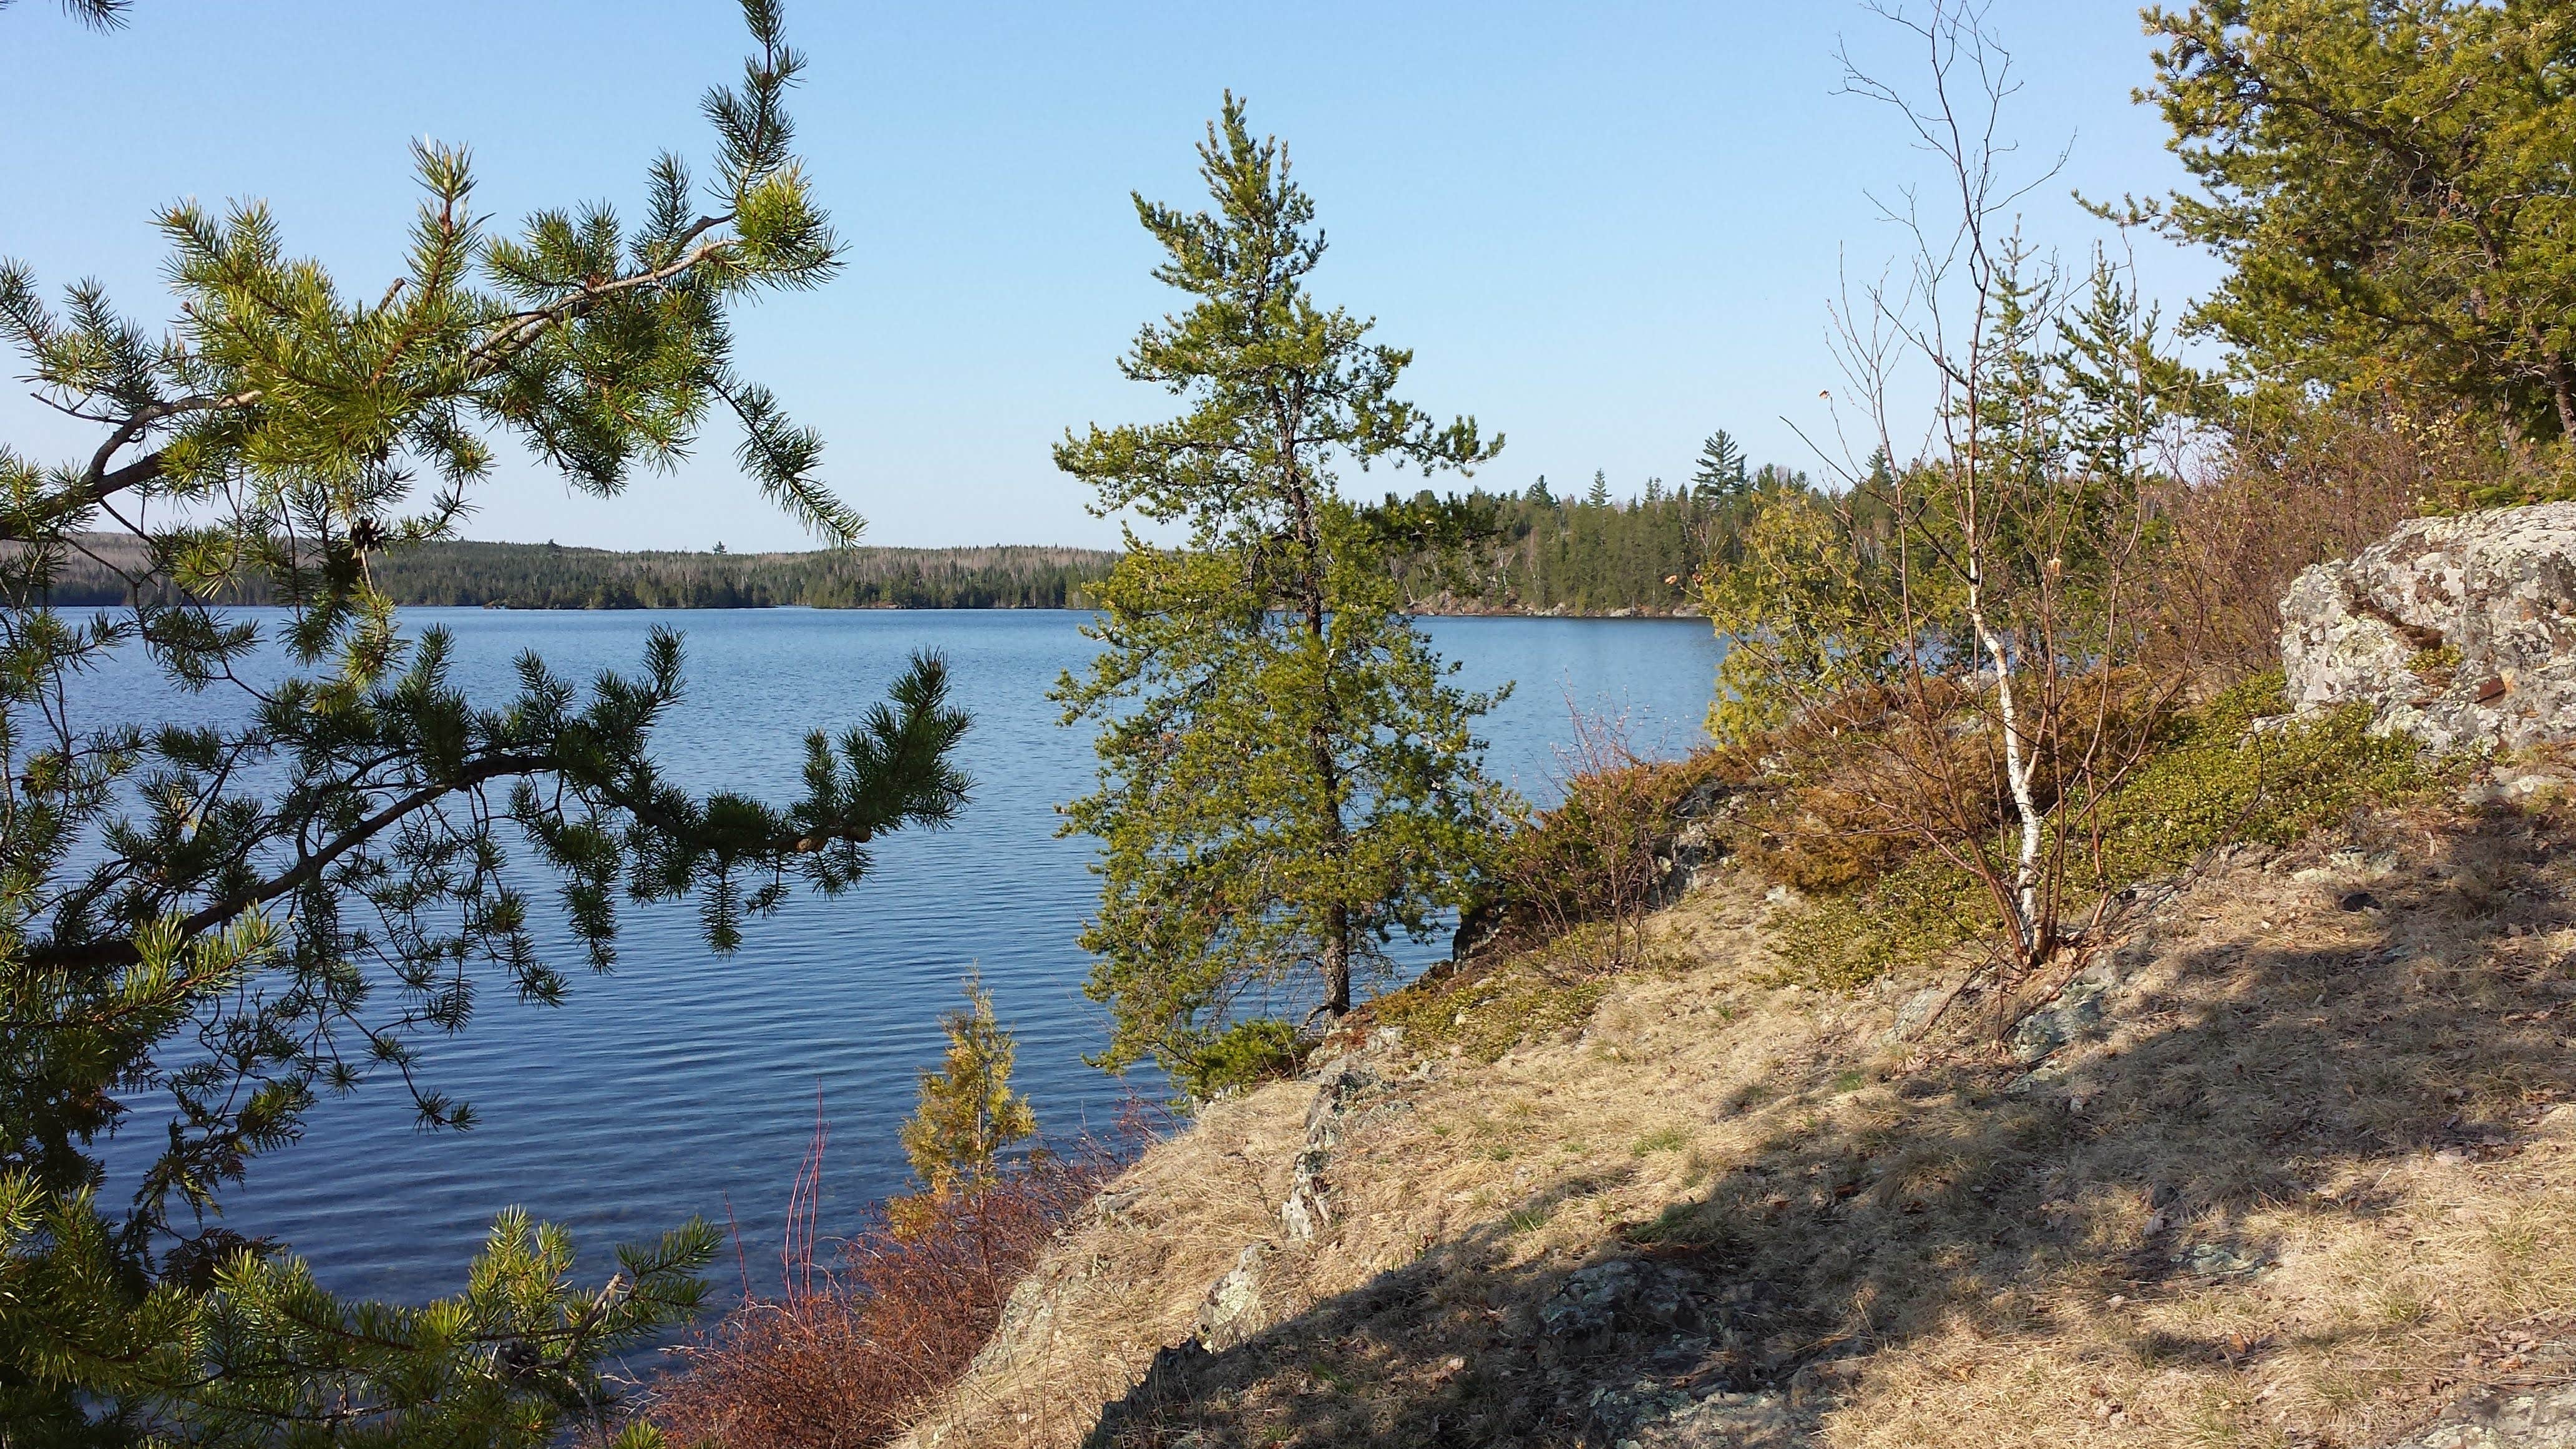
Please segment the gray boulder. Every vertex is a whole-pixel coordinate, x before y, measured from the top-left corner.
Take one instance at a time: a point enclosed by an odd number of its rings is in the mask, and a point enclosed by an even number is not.
[[[2441,750],[2492,744],[2510,748],[2576,738],[2576,502],[2561,502],[2411,521],[2352,559],[2312,567],[2300,574],[2282,604],[2282,646],[2290,697],[2302,713],[2356,702],[2372,706],[2377,731],[2408,733]]]

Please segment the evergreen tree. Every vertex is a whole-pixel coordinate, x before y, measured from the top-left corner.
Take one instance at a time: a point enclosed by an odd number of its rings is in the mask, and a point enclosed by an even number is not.
[[[980,1192],[999,1179],[1001,1153],[1037,1134],[1034,1112],[1026,1098],[1013,1091],[1010,1081],[1016,1050],[1013,1034],[997,1022],[989,992],[970,974],[964,986],[968,1007],[946,1013],[941,1022],[949,1043],[941,1070],[921,1073],[917,1114],[900,1130],[900,1140],[910,1162],[934,1199]]]
[[[1524,494],[1525,501],[1543,506],[1553,505],[1556,501],[1549,489],[1545,476],[1542,474],[1533,481]]]
[[[2176,197],[2161,219],[2229,264],[2230,273],[2191,318],[2235,347],[2240,367],[2288,403],[2320,384],[2359,397],[2397,391],[2402,401],[2465,404],[2500,411],[2534,436],[2576,436],[2576,253],[2568,244],[2571,167],[2566,138],[2576,132],[2576,18],[2551,0],[2468,3],[2445,0],[2205,0],[2181,11],[2151,6],[2145,23],[2163,42],[2150,92],[2172,129],[2172,145],[2202,191]]]
[[[1718,430],[1706,441],[1693,476],[1694,494],[1702,502],[1723,503],[1737,501],[1750,492],[1745,456],[1741,448],[1725,430]]]
[[[589,968],[614,965],[619,903],[691,900],[717,952],[800,882],[834,893],[867,873],[871,838],[952,818],[966,786],[947,761],[963,727],[936,659],[920,659],[859,728],[808,738],[803,799],[783,808],[732,792],[695,797],[662,777],[647,745],[680,692],[681,640],[656,630],[639,671],[578,687],[526,656],[507,698],[469,700],[442,631],[404,635],[375,570],[451,527],[513,439],[584,491],[613,496],[633,471],[682,457],[713,410],[742,424],[741,463],[772,497],[835,543],[862,524],[818,479],[819,443],[733,366],[727,317],[738,302],[827,280],[839,254],[792,148],[783,100],[800,67],[771,0],[745,0],[756,49],[740,86],[708,95],[718,159],[703,184],[673,155],[654,162],[639,224],[597,203],[534,214],[517,237],[485,234],[463,152],[422,144],[414,156],[426,196],[395,284],[345,291],[317,264],[289,256],[265,207],[173,205],[161,217],[180,314],[163,332],[124,318],[86,282],[50,308],[24,266],[0,263],[0,326],[45,402],[102,430],[94,452],[49,466],[0,447],[0,951],[0,1435],[9,1444],[548,1445],[579,1424],[606,1436],[615,1416],[601,1359],[690,1317],[716,1239],[702,1222],[620,1255],[607,1287],[576,1289],[568,1235],[513,1212],[497,1223],[460,1296],[422,1309],[344,1301],[322,1290],[283,1244],[247,1240],[218,1217],[227,1190],[299,1135],[312,1102],[384,1076],[409,1089],[423,1128],[466,1129],[471,1108],[436,1090],[415,1044],[466,1028],[488,989],[547,1006],[568,992],[513,854],[533,854]],[[52,603],[55,577],[106,521],[124,535],[127,607],[73,616]],[[113,654],[164,675],[146,706],[73,683]],[[275,627],[204,602],[256,582],[289,610]],[[140,1185],[121,1205],[100,1194],[111,1147]],[[187,696],[237,690],[220,710]]]
[[[1058,683],[1067,721],[1099,724],[1100,789],[1067,807],[1067,828],[1101,841],[1102,903],[1082,942],[1097,957],[1088,991],[1111,1006],[1115,1034],[1100,1063],[1114,1069],[1148,1055],[1179,1065],[1210,1041],[1246,990],[1295,984],[1329,1017],[1349,1009],[1355,981],[1395,931],[1425,937],[1438,910],[1463,898],[1483,846],[1486,793],[1471,727],[1493,698],[1459,691],[1399,601],[1379,532],[1337,492],[1335,467],[1347,463],[1472,469],[1500,448],[1465,418],[1442,427],[1394,393],[1410,353],[1366,341],[1371,323],[1316,305],[1305,286],[1325,247],[1276,140],[1254,141],[1231,94],[1198,154],[1215,211],[1190,213],[1136,198],[1139,218],[1167,255],[1154,275],[1192,299],[1185,313],[1142,328],[1121,370],[1187,399],[1187,411],[1172,421],[1069,433],[1055,460],[1096,490],[1093,508],[1186,527],[1186,548],[1158,549],[1136,539],[1101,591],[1102,619],[1087,632],[1105,647],[1085,675]]]
[[[1596,509],[1608,506],[1611,500],[1604,471],[1596,469],[1585,500],[1587,504]]]

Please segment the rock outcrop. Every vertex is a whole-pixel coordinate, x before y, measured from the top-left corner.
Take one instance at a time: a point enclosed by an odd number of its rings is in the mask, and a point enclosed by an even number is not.
[[[2509,748],[2576,738],[2576,501],[2411,521],[2354,558],[2312,567],[2298,577],[2282,604],[2282,646],[2290,697],[2302,712],[2359,702],[2372,705],[2378,730],[2409,733],[2442,750],[2493,744]]]

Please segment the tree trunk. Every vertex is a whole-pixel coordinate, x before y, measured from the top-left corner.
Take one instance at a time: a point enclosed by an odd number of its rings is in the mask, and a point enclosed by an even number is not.
[[[2000,638],[1991,630],[1985,610],[1981,530],[1975,476],[1972,470],[1965,535],[1966,606],[1971,628],[1990,658],[1995,671],[2007,786],[2019,818],[2021,839],[2014,877],[2014,920],[2010,922],[2021,953],[2016,967],[2025,971],[2042,962],[2051,947],[2040,913],[2040,854],[2045,824],[2031,788],[2031,769],[2022,749],[2012,660]]]
[[[1287,463],[1286,490],[1292,508],[1303,573],[1298,582],[1304,625],[1318,656],[1323,694],[1309,732],[1309,749],[1320,806],[1318,824],[1326,858],[1336,863],[1344,853],[1347,830],[1340,803],[1335,721],[1332,717],[1331,678],[1324,576],[1326,567],[1314,499],[1307,493],[1296,456],[1302,409],[1294,398],[1280,398],[1272,404]],[[1338,896],[1324,906],[1320,960],[1326,995],[1317,1012],[1330,1022],[1348,1013],[1352,1003],[1350,906]]]
[[[1337,901],[1328,908],[1323,961],[1328,996],[1320,1009],[1327,1020],[1336,1020],[1350,1011],[1352,985],[1349,946],[1349,923],[1347,907]]]
[[[1351,1008],[1350,913],[1347,903],[1337,897],[1326,906],[1321,958],[1327,995],[1320,1009],[1326,1019],[1337,1019]],[[1310,749],[1322,804],[1320,824],[1327,858],[1337,860],[1342,854],[1347,831],[1339,797],[1339,773],[1329,721],[1319,720],[1310,733]],[[1319,593],[1310,596],[1307,625],[1318,651],[1326,648],[1323,604]]]

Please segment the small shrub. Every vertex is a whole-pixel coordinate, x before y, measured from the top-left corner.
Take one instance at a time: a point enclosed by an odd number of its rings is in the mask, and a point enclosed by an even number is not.
[[[1002,1152],[1036,1135],[1035,1115],[1009,1083],[1014,1053],[1011,1034],[996,1022],[989,997],[970,975],[965,987],[970,1007],[942,1018],[950,1045],[942,1069],[921,1074],[919,1111],[899,1135],[926,1190],[876,1205],[831,1261],[817,1261],[817,1224],[828,1130],[818,1101],[814,1133],[790,1194],[778,1294],[757,1296],[746,1276],[743,1302],[676,1352],[682,1366],[656,1384],[648,1417],[680,1443],[722,1444],[727,1449],[854,1449],[887,1443],[963,1372],[998,1324],[1009,1295],[1069,1215],[1117,1173],[1128,1147],[1148,1139],[1154,1125],[1138,1111],[1123,1114],[1118,1147],[1086,1139],[1068,1154],[1038,1148],[1008,1162]]]
[[[2521,445],[2499,442],[2490,421],[2471,411],[2416,413],[2382,399],[2347,398],[2244,410],[2227,424],[2200,478],[2168,487],[2159,507],[2167,535],[2152,561],[2150,662],[2174,674],[2234,679],[2279,665],[2277,604],[2302,568],[2361,551],[2407,518],[2468,508],[2501,506],[2565,495],[2567,481]]]
[[[917,1114],[900,1129],[900,1141],[914,1169],[934,1197],[978,1191],[998,1177],[1003,1152],[1037,1135],[1033,1108],[1010,1084],[1016,1048],[1012,1032],[997,1022],[990,995],[971,973],[963,985],[969,1008],[944,1015],[941,1022],[949,1043],[941,1070],[921,1073]]]
[[[2007,804],[2004,783],[1980,754],[1974,732],[1924,731],[1908,718],[1899,698],[1885,689],[1853,689],[1823,707],[1731,750],[1737,771],[1770,784],[1737,816],[1732,833],[1736,854],[1757,873],[1811,895],[1857,890],[1900,868],[1921,849],[1920,836],[1893,825],[1886,802],[1898,791],[1916,790],[1925,776],[1945,776],[1963,786],[1961,829],[1989,830],[2003,821]],[[1926,685],[1928,707],[1942,712],[1965,711],[1969,698],[1954,686],[1936,680]]]
[[[2237,841],[2286,844],[2363,806],[2399,803],[2417,797],[2447,776],[2408,739],[2370,735],[2370,710],[2357,706],[2253,729],[2256,720],[2288,714],[2281,673],[2275,670],[2250,677],[2166,724],[2148,756],[2098,813],[2098,841],[2067,842],[2079,858],[2089,895],[2112,891],[2186,867],[2214,847]],[[1773,942],[1788,979],[1830,987],[1861,985],[1890,970],[1926,965],[1993,934],[2000,916],[1981,883],[1938,856],[1925,851],[1855,889],[1812,896],[1778,923]]]
[[[2419,650],[2408,660],[2408,669],[2429,688],[2435,690],[2445,689],[2451,684],[2462,662],[2462,653],[2456,645],[2445,644]]]
[[[1663,857],[1679,825],[1676,812],[1685,796],[1725,765],[1712,751],[1678,762],[1647,761],[1632,751],[1617,723],[1578,716],[1574,721],[1577,744],[1567,755],[1561,804],[1524,819],[1502,844],[1497,867],[1504,888],[1507,924],[1524,944],[1575,938],[1592,965],[1609,970],[1634,965],[1640,953],[1639,926],[1660,893],[1666,869]],[[1589,923],[1600,928],[1577,935],[1576,928]]]
[[[1840,989],[1864,984],[1891,970],[1935,960],[1971,943],[1991,937],[2001,919],[1982,883],[1940,857],[1926,852],[1860,890],[1811,897],[1775,924],[1771,948],[1783,963],[1786,979]]]
[[[1190,1100],[1201,1102],[1214,1101],[1271,1081],[1293,1076],[1301,1067],[1311,1044],[1286,1021],[1264,1018],[1237,1022],[1180,1061],[1173,1081]]]
[[[2446,776],[2409,738],[2370,735],[2371,711],[2359,704],[2253,731],[2256,720],[2288,713],[2281,672],[2274,670],[2246,678],[2179,722],[2179,728],[2105,809],[2103,874],[2110,889],[2184,866],[2202,852],[2234,839],[2285,845],[2366,805],[2401,802],[2419,795]]]

